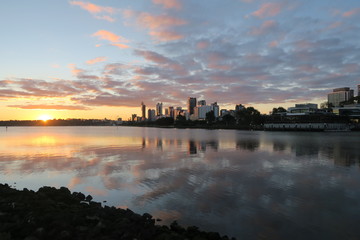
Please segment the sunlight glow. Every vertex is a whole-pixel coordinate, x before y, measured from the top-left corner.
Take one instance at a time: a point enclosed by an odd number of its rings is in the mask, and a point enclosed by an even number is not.
[[[44,114],[42,116],[41,114],[38,118],[38,120],[41,120],[45,122],[48,120],[53,119],[50,115]]]

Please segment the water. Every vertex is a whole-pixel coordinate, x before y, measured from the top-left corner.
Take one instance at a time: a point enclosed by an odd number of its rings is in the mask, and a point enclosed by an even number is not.
[[[113,127],[12,127],[0,129],[0,182],[9,184],[19,189],[26,188],[35,190],[44,185],[57,187],[65,186],[74,191],[80,191],[93,196],[95,200],[107,205],[129,208],[138,213],[147,212],[163,220],[161,224],[167,224],[175,220],[184,226],[195,225],[206,231],[215,231],[242,239],[360,239],[360,173],[359,169],[360,155],[360,133],[254,132],[230,130],[172,129]]]

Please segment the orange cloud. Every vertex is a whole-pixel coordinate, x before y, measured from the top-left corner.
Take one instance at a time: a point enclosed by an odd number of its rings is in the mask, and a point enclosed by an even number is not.
[[[91,36],[99,37],[98,38],[103,40],[107,40],[113,43],[124,42],[129,42],[126,39],[111,32],[104,30],[100,30],[98,31]]]
[[[116,12],[116,9],[111,7],[105,7],[101,6],[86,2],[76,1],[70,1],[71,6],[72,5],[76,5],[79,6],[83,9],[88,11],[89,12],[93,14],[101,13],[102,12],[106,12],[112,14]]]
[[[177,0],[153,0],[151,1],[155,4],[163,5],[164,8],[171,9],[171,8],[178,9],[178,11],[182,7],[179,1]]]
[[[8,105],[7,107],[24,109],[28,109],[45,110],[90,110],[90,108],[84,106],[62,105]]]
[[[116,47],[124,49],[125,48],[129,48],[129,46],[124,44],[118,43],[114,43],[110,45],[115,46],[116,46]]]
[[[117,12],[117,9],[110,7],[105,7],[101,6],[86,2],[78,1],[70,1],[70,4],[79,6],[90,13],[97,19],[105,20],[110,22],[114,22],[115,20],[114,18],[107,15],[104,15],[104,13],[111,14],[113,14]]]
[[[260,18],[273,17],[277,15],[281,12],[283,5],[284,4],[278,3],[264,3],[259,9],[251,14],[252,15]]]
[[[100,62],[106,61],[108,59],[105,57],[99,57],[86,61],[86,63],[90,65],[93,64]]]
[[[345,12],[341,15],[344,17],[351,17],[360,13],[360,8],[355,8],[355,9]]]

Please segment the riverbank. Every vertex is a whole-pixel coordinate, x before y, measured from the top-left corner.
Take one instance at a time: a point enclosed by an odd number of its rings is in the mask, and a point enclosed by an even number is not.
[[[173,239],[198,239],[225,240],[230,239],[226,236],[222,236],[218,233],[212,232],[204,232],[193,226],[185,228],[174,222],[169,226],[162,226],[155,224],[156,220],[148,213],[140,215],[128,209],[122,209],[106,206],[102,206],[100,203],[93,201],[90,195],[86,197],[83,193],[75,192],[71,193],[69,189],[62,187],[58,189],[51,187],[42,187],[36,192],[28,189],[18,190],[12,188],[6,184],[0,184],[0,240],[15,240],[19,239],[34,240],[57,239],[67,239],[71,240],[78,239],[89,240],[93,239],[100,240],[125,239],[149,240],[156,239],[162,240]]]

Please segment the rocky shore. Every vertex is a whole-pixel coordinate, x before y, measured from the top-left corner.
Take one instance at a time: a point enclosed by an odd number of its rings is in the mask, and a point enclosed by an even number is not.
[[[12,188],[6,184],[0,184],[0,240],[46,240],[50,239],[89,240],[94,239],[98,240],[129,239],[145,240],[190,239],[199,240],[206,239],[215,240],[219,239],[223,240],[230,239],[226,236],[222,236],[218,233],[212,232],[204,232],[193,226],[185,228],[174,222],[169,226],[162,226],[155,224],[156,220],[151,215],[147,213],[140,215],[128,209],[122,209],[106,206],[102,206],[100,203],[93,201],[90,195],[86,196],[82,193],[76,192],[71,193],[69,189],[62,187],[58,189],[51,187],[42,187],[36,192],[28,189],[18,190]]]

